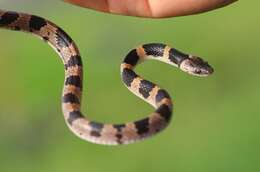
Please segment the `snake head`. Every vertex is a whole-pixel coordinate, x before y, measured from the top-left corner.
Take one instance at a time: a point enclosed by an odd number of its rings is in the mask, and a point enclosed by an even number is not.
[[[186,59],[182,61],[180,65],[180,69],[192,75],[199,76],[207,76],[213,73],[214,71],[212,67],[205,61],[201,58],[200,57],[192,56],[190,54],[189,58]]]

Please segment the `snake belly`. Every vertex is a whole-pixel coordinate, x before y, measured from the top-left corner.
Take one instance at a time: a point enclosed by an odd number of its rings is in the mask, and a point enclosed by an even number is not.
[[[80,111],[81,103],[83,72],[83,68],[80,54],[76,45],[67,33],[66,33],[59,27],[53,23],[41,17],[23,13],[0,10],[0,28],[19,31],[28,32],[39,37],[53,47],[53,48],[59,55],[65,67],[65,79],[62,96],[62,109],[66,123],[72,132],[82,139],[98,144],[113,145],[126,144],[135,142],[154,135],[164,129],[169,123],[172,117],[173,105],[172,101],[166,90],[162,89],[157,85],[137,75],[133,70],[136,65],[141,62],[148,59],[155,59],[169,64],[179,68],[188,73],[199,76],[206,76],[212,73],[213,69],[208,64],[198,57],[188,55],[166,45],[158,43],[146,44],[138,47],[130,51],[125,58],[121,65],[121,75],[124,85],[133,93],[154,107],[156,109],[149,116],[143,119],[122,124],[105,124],[87,119]]]

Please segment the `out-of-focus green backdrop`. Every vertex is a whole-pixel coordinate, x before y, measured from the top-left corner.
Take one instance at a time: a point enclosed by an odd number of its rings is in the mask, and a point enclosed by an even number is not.
[[[260,2],[255,0],[238,2],[231,6],[204,14],[168,19],[153,20],[104,14],[70,5],[57,0],[0,0],[1,9],[5,9],[31,13],[42,16],[56,23],[67,31],[79,46],[84,61],[84,83],[83,112],[93,119],[104,122],[123,122],[133,120],[144,116],[152,111],[151,107],[131,94],[120,81],[119,66],[122,59],[130,49],[140,44],[152,42],[161,42],[166,43],[186,52],[204,57],[215,69],[215,74],[207,78],[199,78],[188,75],[168,65],[154,61],[150,61],[138,66],[137,72],[144,77],[158,84],[169,91],[175,101],[175,108],[173,121],[167,129],[157,136],[139,143],[125,146],[111,147],[96,145],[80,140],[71,133],[65,124],[60,105],[64,73],[61,61],[56,53],[46,44],[29,34],[0,30],[0,71],[1,75],[0,94],[0,172],[27,171],[45,172],[49,171],[62,172],[73,171],[112,172],[120,171],[131,172],[156,172],[161,171],[196,172],[230,172],[259,171],[260,140],[259,136],[260,108],[260,51],[260,15],[259,10]]]

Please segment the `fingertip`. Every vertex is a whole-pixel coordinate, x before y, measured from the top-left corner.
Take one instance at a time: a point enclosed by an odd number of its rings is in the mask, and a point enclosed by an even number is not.
[[[62,0],[65,2],[87,8],[109,13],[117,14],[134,16],[152,18],[164,18],[189,15],[205,12],[224,7],[233,3],[237,2],[239,0],[199,0],[201,1],[195,0],[161,0],[159,1],[151,0],[97,0]]]

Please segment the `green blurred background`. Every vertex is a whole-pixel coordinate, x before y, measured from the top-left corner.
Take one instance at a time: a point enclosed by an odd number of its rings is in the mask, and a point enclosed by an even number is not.
[[[0,30],[0,71],[1,75],[0,94],[0,172],[23,171],[31,171],[44,172],[48,171],[63,172],[75,171],[108,172],[112,171],[139,172],[147,171],[151,172],[166,171],[197,172],[230,172],[259,171],[260,141],[259,135],[260,109],[260,82],[259,71],[260,57],[259,53],[260,39],[260,15],[259,11],[260,1],[255,0],[238,2],[228,7],[203,14],[169,19],[154,20],[103,14],[66,4],[59,0],[0,0],[1,9],[6,9],[30,13],[45,17],[54,22],[68,32],[80,48],[85,68],[84,79],[83,112],[93,119],[104,122],[123,122],[133,120],[144,116],[153,110],[150,106],[137,98],[126,89],[121,82],[119,72],[119,66],[123,58],[130,49],[140,44],[152,42],[159,42],[166,43],[186,52],[204,57],[215,69],[215,74],[207,78],[199,78],[188,75],[168,65],[153,61],[147,62],[137,67],[137,72],[146,78],[158,84],[170,92],[175,101],[175,108],[173,121],[167,129],[157,136],[139,143],[125,146],[111,147],[96,145],[80,140],[71,133],[65,124],[60,105],[64,73],[61,61],[56,53],[46,44],[34,37],[23,33]]]

